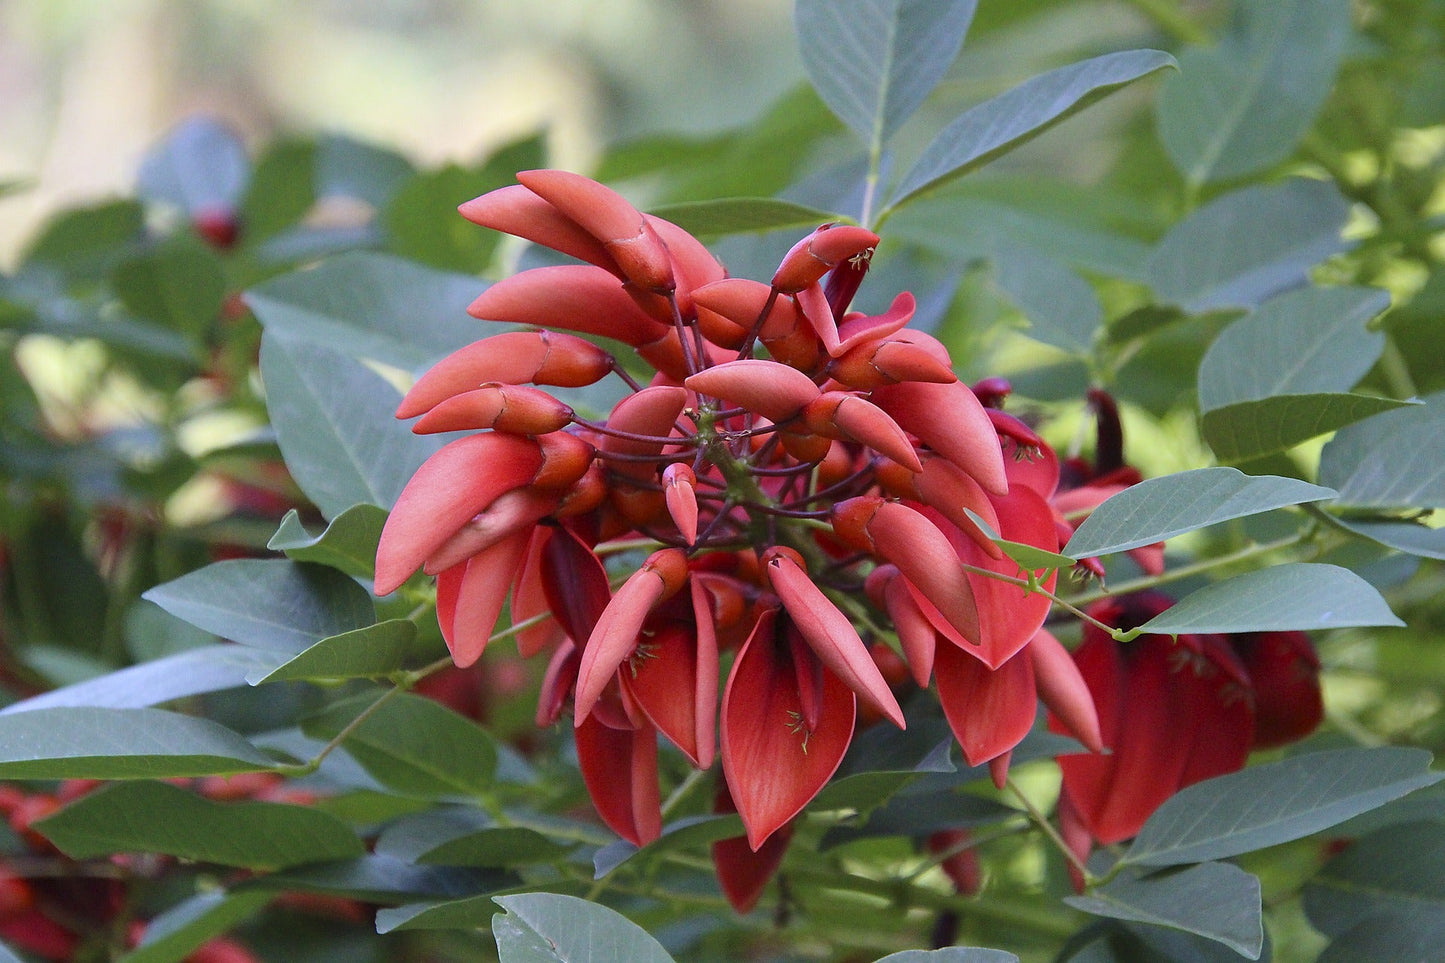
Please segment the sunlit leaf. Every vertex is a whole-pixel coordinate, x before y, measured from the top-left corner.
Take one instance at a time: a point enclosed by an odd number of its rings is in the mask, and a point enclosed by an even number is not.
[[[1066,904],[1095,915],[1157,925],[1192,933],[1221,942],[1252,961],[1259,958],[1264,939],[1259,879],[1231,864],[1208,862],[1182,869],[1142,876],[1126,870],[1105,885],[1090,890],[1086,895],[1065,897]]]
[[[1417,789],[1445,779],[1445,773],[1430,772],[1430,754],[1418,748],[1376,747],[1309,753],[1207,780],[1181,790],[1151,815],[1123,859],[1128,863],[1158,866],[1226,858],[1313,834]]]
[[[1374,587],[1353,572],[1337,566],[1317,563],[1286,563],[1246,573],[1199,589],[1140,627],[1140,632],[1165,634],[1325,629],[1352,626],[1403,626]]]
[[[1029,140],[1115,90],[1159,70],[1174,66],[1173,57],[1156,50],[1136,50],[1108,54],[1038,75],[1003,94],[969,109],[944,128],[925,150],[891,196],[887,206],[894,209],[923,192],[977,168]]]
[[[1071,560],[1104,555],[1154,543],[1206,526],[1291,505],[1328,499],[1336,493],[1330,489],[1281,476],[1248,476],[1233,468],[1217,467],[1186,471],[1144,481],[1125,489],[1103,502],[1080,524],[1063,551]]]
[[[1351,30],[1350,0],[1258,0],[1240,5],[1244,16],[1243,29],[1212,48],[1187,50],[1180,56],[1180,73],[1165,86],[1159,98],[1159,134],[1172,160],[1188,180],[1197,184],[1254,174],[1286,158],[1308,130],[1329,93]]]
[[[815,88],[831,109],[869,144],[882,144],[912,114],[943,77],[959,51],[974,14],[977,0],[861,0],[842,8],[828,0],[799,0],[795,6],[795,21],[804,67]]]
[[[215,802],[165,782],[139,781],[111,785],[86,795],[38,823],[37,828],[71,858],[88,859],[126,852],[153,852],[201,862],[265,870],[361,855],[365,850],[361,840],[336,817],[307,806],[257,801]]]

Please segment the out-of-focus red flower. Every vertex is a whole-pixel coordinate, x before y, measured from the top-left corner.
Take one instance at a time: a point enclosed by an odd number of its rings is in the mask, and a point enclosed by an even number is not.
[[[1230,635],[1229,641],[1249,675],[1255,696],[1256,713],[1253,748],[1270,748],[1300,740],[1315,730],[1323,718],[1323,705],[1320,681],[1320,660],[1308,635],[1299,631],[1275,631]]]

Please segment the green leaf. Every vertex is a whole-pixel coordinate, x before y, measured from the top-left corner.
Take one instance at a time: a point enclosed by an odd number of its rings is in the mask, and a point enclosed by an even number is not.
[[[317,197],[339,196],[363,200],[376,209],[383,209],[403,182],[415,172],[411,164],[401,153],[389,148],[367,143],[345,135],[333,134],[319,139],[316,148],[314,175]]]
[[[224,271],[217,256],[194,239],[180,238],[117,266],[113,279],[116,294],[128,310],[139,318],[184,335],[199,349],[204,347],[206,334],[219,317],[227,292]]]
[[[795,24],[805,70],[814,87],[829,107],[870,145],[882,145],[925,100],[957,56],[973,17],[977,0],[860,0],[841,10],[829,0],[798,0],[795,6]]]
[[[1060,262],[1023,245],[1004,241],[999,244],[995,262],[995,283],[1030,321],[1026,334],[1031,338],[1076,354],[1087,356],[1103,321],[1103,309],[1091,285]]]
[[[1285,450],[1309,439],[1381,413],[1406,406],[1408,402],[1359,394],[1339,393],[1281,395],[1227,405],[1204,412],[1201,419],[1201,429],[1205,440],[1221,460],[1243,461]]]
[[[272,900],[272,894],[262,891],[238,892],[213,890],[200,893],[164,911],[150,920],[140,943],[131,951],[117,958],[116,963],[178,963],[207,941],[233,929],[258,912]]]
[[[1426,396],[1424,404],[1381,414],[1341,430],[1323,449],[1320,464],[1320,481],[1337,489],[1339,505],[1391,509],[1445,507],[1445,449],[1434,442],[1445,435],[1445,392]]]
[[[144,216],[140,205],[134,201],[124,200],[65,210],[46,223],[27,248],[22,260],[23,265],[43,265],[72,280],[101,277],[117,259],[142,240],[144,233]]]
[[[418,635],[416,623],[406,619],[391,619],[323,639],[278,667],[274,663],[249,672],[245,680],[253,685],[283,681],[326,681],[356,678],[382,678],[408,666]]]
[[[40,831],[72,859],[87,859],[127,852],[157,853],[195,861],[262,870],[359,856],[366,850],[361,841],[343,822],[328,814],[306,806],[254,801],[217,803],[165,782],[140,781],[111,785],[84,796],[36,824]]]
[[[267,543],[267,549],[284,552],[293,561],[318,563],[336,568],[352,576],[369,578],[374,574],[376,550],[387,515],[386,511],[375,505],[358,504],[336,515],[319,535],[311,535],[300,520],[298,512],[293,509],[287,512],[276,532]]]
[[[1350,213],[1349,203],[1330,182],[1293,178],[1279,183],[1251,187],[1219,196],[1173,227],[1159,242],[1145,267],[1146,280],[1161,299],[1195,313],[1230,307],[1251,307],[1304,282],[1311,267],[1344,249],[1341,232]]]
[[[1311,126],[1330,91],[1351,31],[1350,0],[1256,0],[1241,5],[1245,18],[1244,29],[1212,49],[1191,49],[1180,56],[1180,72],[1161,92],[1158,111],[1160,137],[1171,159],[1189,181],[1195,185],[1253,174],[1287,158]]]
[[[393,415],[401,394],[361,362],[327,346],[267,331],[262,340],[260,362],[269,412],[282,453],[298,484],[327,517],[332,519],[361,502],[389,509],[421,463],[445,443],[436,436],[415,435]]]
[[[497,751],[487,730],[433,700],[397,691],[348,735],[342,745],[373,777],[398,792],[426,797],[471,796],[490,789],[497,763]],[[303,731],[312,738],[331,739],[379,698],[373,694],[340,702],[303,724]]]
[[[1359,287],[1320,288],[1311,286],[1279,295],[1233,323],[1212,343],[1201,362],[1198,380],[1200,409],[1207,411],[1236,403],[1263,400],[1273,396],[1347,392],[1368,372],[1384,348],[1384,335],[1366,330],[1365,323],[1389,307],[1389,294],[1383,290]]]
[[[1334,523],[1351,532],[1393,549],[1421,557],[1445,560],[1445,528],[1430,528],[1418,523],[1407,521],[1378,521],[1331,517]]]
[[[219,562],[148,590],[142,596],[177,617],[225,638],[266,649],[297,654],[322,639],[375,623],[374,605],[367,591],[337,570],[317,565],[280,560],[239,559]]]
[[[376,912],[376,932],[383,934],[399,931],[448,929],[473,930],[484,926],[496,908],[491,893],[446,901],[409,903],[393,908],[382,908]],[[495,920],[506,926],[514,925],[504,923],[510,918],[495,913]],[[499,930],[494,926],[494,936],[500,940]]]
[[[1435,821],[1395,824],[1361,838],[1327,864],[1304,890],[1304,908],[1313,926],[1334,939],[1319,959],[1331,963],[1362,961],[1427,960],[1436,956],[1445,937],[1445,877],[1439,870],[1445,863],[1445,825]]]
[[[239,202],[250,176],[250,162],[244,143],[234,130],[211,117],[200,116],[183,121],[147,152],[138,173],[137,194],[144,199],[171,203],[192,217],[199,213],[230,210]]]
[[[1445,778],[1445,773],[1430,772],[1430,753],[1416,748],[1376,747],[1309,753],[1210,779],[1185,788],[1161,805],[1144,825],[1122,861],[1127,863],[1156,866],[1222,859],[1307,836]]]
[[[518,927],[509,931],[499,930],[494,923],[501,963],[668,963],[674,960],[652,936],[625,917],[610,909],[575,897],[548,893],[528,893],[493,898],[507,911],[507,918]]]
[[[472,277],[433,270],[396,258],[363,251],[339,255],[316,267],[276,278],[246,292],[246,301],[268,331],[285,334],[407,370],[417,370],[476,339],[508,329],[498,325],[483,326],[466,315],[466,308],[485,288],[485,284]]]
[[[13,704],[0,711],[1,715],[67,706],[91,706],[111,708],[141,708],[195,695],[246,686],[247,673],[268,671],[275,668],[279,660],[274,654],[237,645],[209,645],[201,648],[191,649],[38,695]]]
[[[1144,481],[1121,491],[1097,506],[1077,529],[1063,551],[1072,559],[1100,556],[1151,544],[1206,526],[1291,505],[1331,498],[1335,491],[1282,476],[1248,476],[1234,468],[1214,467],[1187,471]]]
[[[812,228],[826,222],[847,221],[843,216],[804,205],[770,198],[738,197],[666,205],[652,209],[650,213],[667,220],[698,236],[718,236],[742,233],[758,233],[777,229],[801,227]]]
[[[1024,143],[1115,90],[1159,70],[1175,66],[1172,56],[1156,50],[1136,50],[1108,54],[1050,71],[970,109],[946,126],[924,151],[888,201],[887,210],[895,209],[918,195],[981,166]]]
[[[515,826],[500,826],[484,812],[474,808],[444,807],[404,817],[387,827],[376,841],[375,852],[416,863],[462,866],[519,866],[556,860],[570,851],[572,845],[556,841],[533,829]]]
[[[1208,862],[1186,868],[1141,876],[1125,871],[1107,884],[1091,890],[1087,895],[1065,897],[1064,902],[1075,908],[1098,916],[1153,924],[1192,933],[1218,941],[1251,960],[1257,960],[1264,946],[1260,880],[1231,864]]]
[[[257,878],[251,885],[258,889],[317,892],[375,903],[397,903],[429,898],[455,898],[490,892],[517,885],[519,881],[513,874],[496,871],[449,867],[417,866],[387,856],[369,855],[353,859],[294,868]]]
[[[740,818],[735,814],[721,815],[696,815],[679,819],[664,826],[658,838],[640,848],[625,840],[619,840],[599,848],[593,856],[594,878],[601,879],[623,864],[638,856],[649,857],[686,847],[698,848],[720,840],[743,836],[745,832]]]
[[[955,946],[930,951],[918,950],[909,950],[891,954],[880,959],[875,963],[1018,963],[1019,958],[1013,954],[1001,950],[981,948]]]
[[[60,707],[0,716],[0,779],[160,779],[275,769],[276,762],[234,731],[207,720],[151,708],[121,709],[91,707]]]
[[[1165,634],[1326,629],[1353,626],[1403,626],[1376,590],[1357,574],[1337,566],[1315,563],[1287,563],[1247,573],[1201,588],[1138,628],[1141,633]]]

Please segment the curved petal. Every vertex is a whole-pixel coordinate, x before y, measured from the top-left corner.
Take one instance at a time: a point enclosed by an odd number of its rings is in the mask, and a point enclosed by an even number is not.
[[[485,320],[536,326],[614,338],[635,347],[658,340],[668,329],[639,309],[615,277],[604,270],[590,265],[561,265],[529,269],[494,284],[473,301],[467,310],[472,316]]]
[[[621,837],[639,847],[659,837],[661,828],[660,795],[658,784],[656,733],[649,724],[637,729],[617,729],[608,726],[589,716],[574,730],[579,767],[596,811],[606,824]]]
[[[486,648],[511,586],[524,558],[530,533],[518,532],[481,551],[466,562],[464,575],[458,588],[451,620],[452,631],[446,638],[455,663],[464,668],[476,662]]]
[[[1024,653],[1008,660],[997,669],[991,669],[967,651],[952,645],[942,645],[936,653],[935,670],[940,704],[969,765],[977,766],[1009,752],[1027,735],[1034,721],[1037,703],[1032,663]]]
[[[798,676],[788,645],[777,636],[775,614],[769,610],[762,616],[734,662],[724,691],[721,726],[721,755],[729,790],[747,830],[748,844],[755,853],[817,794],[840,765],[853,733],[856,705],[854,694],[833,673],[824,671],[818,726],[810,730],[803,725],[797,683]]]
[[[898,424],[968,473],[989,492],[999,494],[1009,490],[1002,451],[997,434],[986,411],[967,385],[959,381],[949,384],[909,381],[877,387],[871,395],[872,401],[890,414]]]

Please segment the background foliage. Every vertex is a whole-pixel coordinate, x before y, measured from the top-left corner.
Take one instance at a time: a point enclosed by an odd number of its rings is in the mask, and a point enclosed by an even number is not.
[[[490,281],[540,259],[456,218],[455,204],[556,160],[540,131],[467,164],[438,165],[340,134],[293,134],[252,144],[205,117],[182,124],[149,150],[129,197],[64,208],[36,230],[0,281],[3,681],[13,705],[0,714],[0,768],[12,830],[0,879],[0,937],[42,958],[196,960],[229,931],[265,959],[607,959],[804,959],[985,960],[1432,959],[1440,940],[1445,811],[1428,756],[1442,741],[1440,610],[1445,425],[1440,167],[1445,156],[1445,6],[1432,0],[1241,0],[1210,4],[868,0],[845,18],[832,3],[799,2],[794,24],[810,86],[800,86],[740,125],[708,135],[644,132],[609,145],[590,173],[708,240],[736,275],[767,277],[793,239],[826,218],[862,219],[885,237],[862,298],[909,289],[969,381],[1000,374],[1060,452],[1089,454],[1084,389],[1103,386],[1121,403],[1128,459],[1154,478],[1101,508],[1064,551],[1075,559],[1169,540],[1167,575],[1149,580],[1111,556],[1108,588],[1163,584],[1183,601],[1152,626],[1170,632],[1318,628],[1328,719],[1318,734],[1241,772],[1186,789],[1160,809],[1132,844],[1103,852],[1107,882],[1075,896],[1062,858],[1027,812],[948,751],[948,729],[920,710],[901,742],[866,732],[803,823],[781,877],[752,915],[734,917],[712,879],[705,845],[738,833],[679,757],[664,757],[669,826],[641,852],[600,827],[588,809],[567,731],[531,727],[537,670],[497,644],[477,672],[448,669],[426,594],[374,599],[367,589],[384,511],[435,444],[392,419],[400,384],[479,333],[464,308]],[[977,845],[983,890],[957,894],[926,837],[962,828]],[[1048,735],[1039,731],[1015,754],[1019,784],[1047,811],[1059,784]],[[573,407],[603,413],[613,399],[580,395]]]

